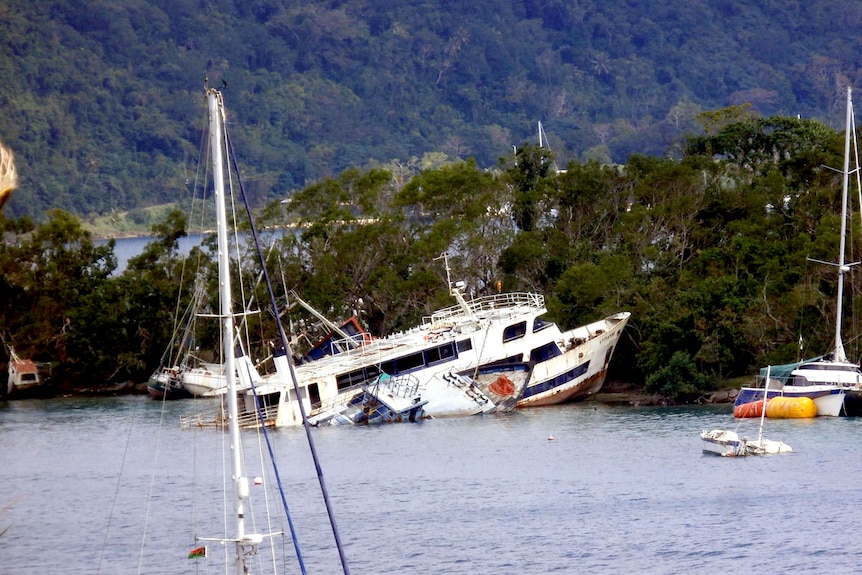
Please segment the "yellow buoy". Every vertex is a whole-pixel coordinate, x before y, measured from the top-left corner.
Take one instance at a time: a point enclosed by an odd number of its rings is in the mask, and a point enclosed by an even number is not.
[[[801,418],[812,418],[817,416],[817,409],[813,399],[806,397],[795,397],[777,396],[769,399],[766,406],[766,417],[774,419]]]

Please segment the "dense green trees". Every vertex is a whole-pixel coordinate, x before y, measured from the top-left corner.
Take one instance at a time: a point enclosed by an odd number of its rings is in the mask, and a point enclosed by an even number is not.
[[[204,115],[203,82],[228,87],[249,192],[258,206],[354,167],[407,162],[433,152],[491,167],[514,146],[532,138],[537,121],[543,121],[560,166],[572,160],[625,163],[632,154],[662,156],[696,126],[695,117],[700,110],[746,105],[766,116],[813,117],[839,125],[843,86],[859,76],[861,53],[847,32],[862,24],[862,6],[813,0],[802,3],[725,1],[721,2],[607,1],[448,2],[216,0],[6,0],[0,9],[0,139],[17,154],[21,184],[7,207],[7,215],[43,221],[48,208],[57,207],[83,218],[172,202],[194,182]]]
[[[729,121],[715,123],[718,113],[702,118],[712,126],[687,143],[679,159],[633,156],[625,166],[573,161],[559,172],[547,150],[525,144],[495,170],[483,170],[474,161],[458,161],[428,168],[405,180],[382,169],[350,169],[298,191],[287,204],[273,203],[258,216],[258,229],[291,226],[268,239],[267,264],[279,295],[293,300],[292,290],[332,319],[357,314],[375,334],[386,334],[414,324],[436,308],[450,304],[446,281],[466,280],[469,294],[478,295],[504,290],[529,290],[544,293],[551,318],[569,328],[624,309],[633,315],[612,366],[612,376],[638,383],[648,390],[681,399],[694,398],[720,379],[747,374],[759,366],[828,351],[833,341],[835,269],[807,261],[807,257],[832,261],[838,251],[841,174],[828,166],[842,166],[842,135],[812,121],[776,117],[767,119],[725,111]],[[155,239],[118,275],[110,244],[96,248],[76,217],[56,210],[47,222],[34,226],[27,218],[2,220],[5,242],[0,245],[0,332],[25,354],[58,363],[58,374],[80,385],[127,377],[142,379],[154,369],[168,343],[177,312],[189,302],[196,282],[207,282],[212,310],[217,306],[211,242],[185,256],[177,252],[177,240],[185,233],[186,217],[175,211],[153,229]],[[243,274],[249,286],[237,299],[267,301],[258,284],[259,266],[249,254]],[[272,313],[249,318],[262,356],[264,340],[273,336]],[[854,266],[848,282],[848,310],[855,312],[862,303]],[[309,314],[297,308],[285,316],[297,337]],[[203,347],[215,347],[216,330],[204,330],[196,342]],[[849,260],[862,260],[862,246],[851,242]],[[856,337],[846,338],[850,357],[858,357]],[[851,223],[858,237],[860,222]]]
[[[548,150],[525,144],[493,170],[482,170],[472,159],[427,168],[406,179],[382,169],[350,169],[300,190],[286,204],[272,203],[259,216],[258,229],[286,228],[280,234],[267,232],[267,265],[281,295],[293,299],[292,290],[332,319],[358,314],[374,333],[386,334],[411,325],[438,307],[450,304],[442,255],[446,251],[452,280],[466,280],[470,294],[479,295],[503,290],[529,290],[544,293],[551,318],[568,328],[623,309],[633,315],[612,367],[612,376],[641,384],[648,390],[683,399],[693,398],[720,379],[747,374],[760,365],[797,359],[801,337],[808,356],[831,349],[836,276],[833,268],[809,262],[808,257],[832,262],[839,248],[841,174],[833,169],[843,163],[843,135],[812,121],[778,117],[765,119],[730,109],[701,118],[709,127],[682,147],[680,159],[632,156],[624,166],[574,161],[558,172]],[[155,368],[168,344],[177,313],[187,305],[197,281],[207,282],[211,309],[217,309],[212,243],[183,256],[176,248],[187,227],[186,216],[175,211],[153,228],[154,240],[118,274],[111,244],[96,247],[76,217],[56,209],[46,222],[36,225],[26,218],[2,220],[4,242],[0,246],[0,333],[24,354],[56,363],[58,376],[79,386],[124,378],[143,379]],[[264,301],[256,258],[249,255],[243,275],[251,287],[237,294],[240,301]],[[264,341],[275,333],[270,313],[252,318],[258,356],[265,355]],[[855,266],[848,281],[848,311],[857,312],[862,302]],[[217,330],[202,330],[196,344],[215,348]],[[308,315],[295,308],[286,316],[296,328]],[[862,245],[850,242],[849,261],[862,260]],[[858,340],[846,337],[849,356],[858,357]]]

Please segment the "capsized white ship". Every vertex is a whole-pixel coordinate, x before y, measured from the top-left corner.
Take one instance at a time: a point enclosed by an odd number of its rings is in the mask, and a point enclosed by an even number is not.
[[[595,322],[562,332],[557,325],[541,318],[547,312],[543,295],[522,292],[493,294],[468,300],[464,297],[464,283],[450,283],[450,292],[458,304],[437,311],[414,328],[382,338],[334,342],[333,349],[344,350],[300,365],[291,367],[283,349],[274,354],[277,373],[264,377],[262,384],[244,390],[240,403],[240,417],[248,425],[289,426],[303,424],[298,403],[303,402],[310,420],[322,422],[342,411],[382,375],[397,379],[408,374],[415,381],[416,393],[411,400],[422,404],[425,416],[441,417],[507,410],[517,407],[548,405],[580,399],[597,392],[603,385],[614,349],[630,316],[630,312],[620,312]],[[531,374],[525,386],[514,386],[509,397],[485,393],[470,374],[479,367],[500,363],[532,364]],[[297,399],[289,374],[291,368],[295,371],[301,394]]]

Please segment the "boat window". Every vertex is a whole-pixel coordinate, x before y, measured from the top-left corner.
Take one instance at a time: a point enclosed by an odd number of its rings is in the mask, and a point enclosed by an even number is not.
[[[503,332],[503,342],[508,342],[520,338],[524,336],[526,332],[526,320],[506,327]]]
[[[468,351],[472,349],[472,340],[466,339],[457,343],[457,349],[458,353],[462,353]]]
[[[802,386],[809,385],[807,378],[801,375],[794,375],[789,385]]]
[[[336,378],[337,389],[340,391],[353,386],[362,384],[378,376],[381,371],[374,365],[355,370],[350,372],[337,375]]]
[[[540,316],[534,320],[533,329],[534,334],[554,324],[553,323],[544,321]]]
[[[396,374],[403,373],[407,371],[424,365],[424,361],[422,353],[413,354],[399,358],[395,360],[396,370]]]
[[[449,360],[455,356],[454,344],[450,342],[444,345],[432,348],[425,351],[425,362],[429,365],[442,361]]]
[[[264,408],[272,406],[277,406],[279,403],[279,392],[275,392],[273,393],[259,395],[259,401],[262,407]]]
[[[440,361],[440,347],[435,347],[425,351],[425,359],[427,364],[432,364]]]
[[[561,355],[561,352],[558,346],[554,342],[550,342],[542,346],[532,350],[530,356],[530,360],[534,362],[541,362],[546,361],[554,357]]]

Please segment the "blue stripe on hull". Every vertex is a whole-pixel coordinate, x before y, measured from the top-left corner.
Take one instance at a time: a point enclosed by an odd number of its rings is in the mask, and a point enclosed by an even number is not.
[[[768,393],[768,398],[772,398],[777,396],[792,397],[808,397],[812,399],[825,396],[839,393],[840,389],[827,390],[823,390],[815,392],[809,392],[802,389],[793,389],[794,386],[786,386],[781,390],[774,390],[770,389]],[[763,396],[763,388],[748,388],[742,387],[734,403],[734,407],[748,403],[761,400]]]
[[[553,378],[544,381],[531,384],[526,388],[523,394],[524,399],[546,392],[567,384],[576,379],[584,375],[588,370],[590,361],[587,362]]]

